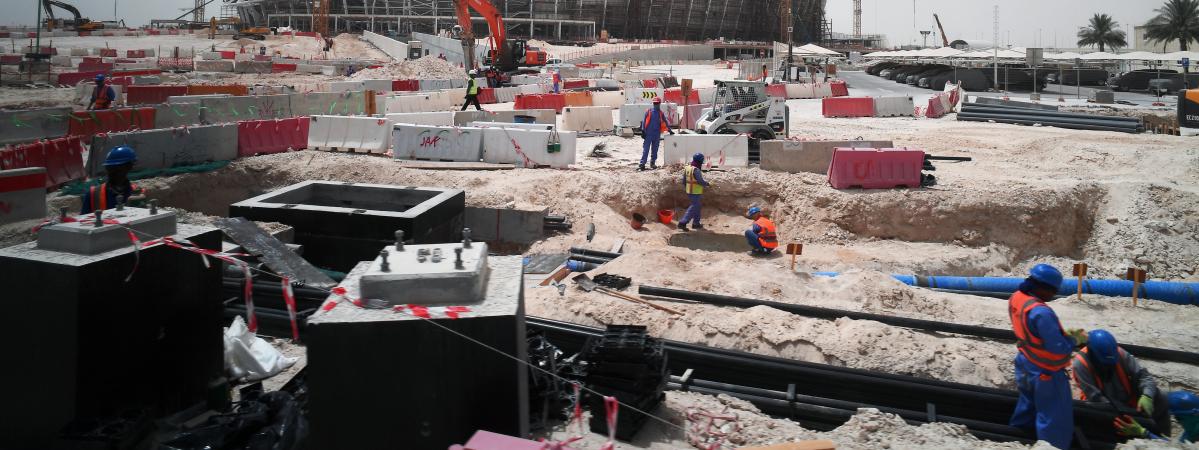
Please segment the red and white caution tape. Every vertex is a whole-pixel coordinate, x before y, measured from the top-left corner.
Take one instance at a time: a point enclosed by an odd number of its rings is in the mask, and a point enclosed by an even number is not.
[[[606,419],[608,430],[608,441],[601,446],[601,450],[615,450],[615,438],[619,405],[618,400],[614,397],[605,395],[604,400]]]
[[[293,341],[299,342],[298,326],[296,316],[296,303],[295,298],[289,278],[285,276],[282,279],[282,287],[283,297],[287,307],[293,335]]]

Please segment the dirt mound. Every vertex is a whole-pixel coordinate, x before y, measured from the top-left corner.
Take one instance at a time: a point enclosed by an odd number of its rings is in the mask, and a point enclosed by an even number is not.
[[[355,73],[350,79],[465,79],[467,75],[463,69],[434,56],[426,56],[416,60],[408,60],[387,64],[382,67],[373,69],[366,69]]]

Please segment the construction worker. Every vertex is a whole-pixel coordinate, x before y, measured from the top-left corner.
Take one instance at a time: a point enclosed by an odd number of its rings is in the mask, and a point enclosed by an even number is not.
[[[749,208],[746,217],[753,221],[751,228],[745,232],[746,239],[751,248],[750,255],[767,255],[771,253],[778,247],[778,243],[775,224],[769,219],[763,215],[761,210],[757,205]]]
[[[1086,343],[1087,335],[1082,329],[1064,330],[1053,310],[1046,305],[1057,294],[1062,282],[1062,273],[1048,264],[1038,264],[1031,269],[1029,275],[1010,298],[1008,311],[1019,351],[1014,360],[1016,382],[1019,395],[1018,402],[1010,420],[1011,426],[1035,432],[1038,439],[1045,441],[1057,448],[1066,449],[1070,447],[1073,429],[1072,397],[1068,379],[1064,371],[1070,364],[1073,348]]]
[[[556,94],[560,93],[561,77],[561,73],[560,68],[552,73],[553,92]]]
[[[686,166],[682,175],[682,179],[686,193],[690,201],[690,205],[682,218],[678,221],[677,228],[682,231],[688,231],[687,222],[691,221],[694,229],[699,230],[704,229],[700,222],[702,204],[701,206],[704,188],[711,185],[703,179],[701,168],[705,158],[702,153],[694,153],[691,164]]]
[[[1139,365],[1137,359],[1120,347],[1112,334],[1101,329],[1088,332],[1087,346],[1074,356],[1072,363],[1072,374],[1081,391],[1081,400],[1091,402],[1109,402],[1130,407],[1152,418],[1157,426],[1152,432],[1162,436],[1170,436],[1169,413],[1167,409],[1168,402],[1165,394],[1159,390],[1153,377],[1148,370]]]
[[[111,86],[107,85],[105,75],[101,74],[97,74],[94,79],[95,83],[95,87],[92,92],[90,101],[87,110],[102,110],[109,109],[116,98],[115,90]]]
[[[1182,426],[1183,431],[1178,441],[1184,443],[1194,443],[1199,442],[1199,396],[1187,391],[1175,391],[1167,394],[1167,402],[1169,414]],[[1129,438],[1145,438],[1159,440],[1170,440],[1166,437],[1156,434],[1147,430],[1129,416],[1125,415],[1115,419],[1113,423],[1119,435]],[[1168,421],[1164,428],[1169,429]],[[1160,429],[1164,427],[1157,421]]]
[[[649,157],[650,169],[656,169],[656,160],[660,144],[662,132],[667,132],[672,135],[675,134],[673,130],[670,126],[669,121],[661,109],[661,97],[655,97],[652,102],[653,108],[647,111],[643,119],[642,125],[643,139],[643,153],[637,170],[644,172],[647,158]]]
[[[466,94],[464,103],[460,111],[465,111],[467,107],[473,104],[478,111],[482,111],[482,109],[478,97],[479,87],[475,78],[477,74],[477,70],[470,70],[466,86]]]
[[[81,214],[87,214],[97,210],[111,209],[117,206],[119,197],[127,204],[145,199],[145,191],[129,180],[127,176],[137,159],[134,149],[128,146],[120,146],[110,150],[103,163],[107,176],[107,180],[97,186],[92,186],[82,199]]]

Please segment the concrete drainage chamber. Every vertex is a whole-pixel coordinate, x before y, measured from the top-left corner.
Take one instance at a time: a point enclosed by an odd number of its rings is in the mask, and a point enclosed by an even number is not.
[[[295,243],[304,247],[304,258],[316,266],[346,273],[359,262],[374,259],[382,248],[395,242],[398,231],[402,231],[405,244],[422,244],[461,241],[465,215],[465,192],[459,189],[450,189],[320,181],[306,181],[230,205],[230,216],[262,222],[280,222],[295,229]]]

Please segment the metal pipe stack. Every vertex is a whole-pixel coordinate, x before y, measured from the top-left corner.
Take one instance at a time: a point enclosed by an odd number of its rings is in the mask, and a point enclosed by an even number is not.
[[[1139,133],[1145,131],[1141,119],[1126,117],[1105,116],[1040,109],[1024,108],[1015,106],[974,103],[964,103],[958,117],[959,121],[991,122],[1030,125],[1040,125],[1071,129]]]

